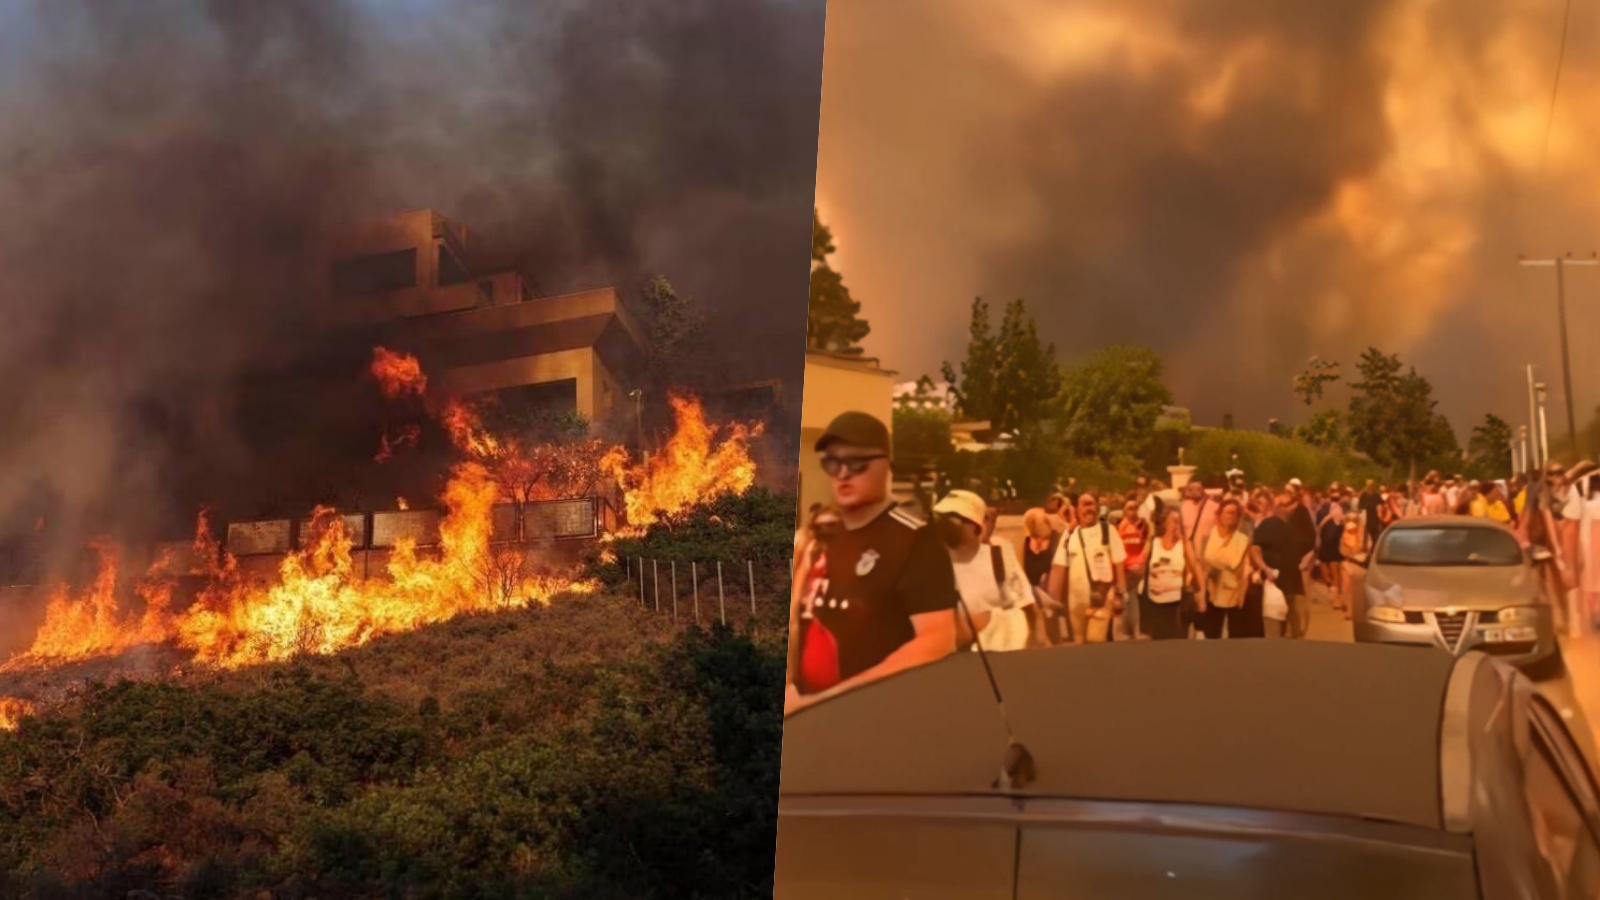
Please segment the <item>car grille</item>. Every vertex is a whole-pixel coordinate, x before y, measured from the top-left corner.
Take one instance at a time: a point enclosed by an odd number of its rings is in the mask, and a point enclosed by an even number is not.
[[[1436,626],[1448,649],[1453,652],[1458,648],[1462,634],[1466,627],[1469,614],[1464,612],[1450,614],[1439,612],[1435,614]]]

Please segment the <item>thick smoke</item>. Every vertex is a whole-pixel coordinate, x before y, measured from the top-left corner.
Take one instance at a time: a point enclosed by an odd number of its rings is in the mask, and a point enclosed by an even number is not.
[[[1591,163],[1600,140],[1583,115],[1598,95],[1594,16],[1574,12],[1547,164],[1539,163],[1561,24],[1559,4],[1364,0],[1288,3],[1265,0],[999,0],[991,4],[892,1],[832,10],[821,121],[818,195],[841,247],[837,262],[875,330],[866,347],[912,378],[962,354],[970,299],[980,293],[995,304],[1024,296],[1067,363],[1108,342],[1154,345],[1168,360],[1176,398],[1209,425],[1228,412],[1254,427],[1300,415],[1289,383],[1313,353],[1350,364],[1370,344],[1401,354],[1433,379],[1463,441],[1485,412],[1517,415],[1522,364],[1538,363],[1553,387],[1552,430],[1561,404],[1552,276],[1517,270],[1515,255],[1594,250],[1596,180]],[[1594,275],[1569,278],[1579,419],[1600,400],[1585,360],[1595,348]]]
[[[320,240],[343,220],[428,206],[460,219],[532,268],[547,293],[611,284],[627,291],[658,270],[710,308],[712,327],[729,348],[732,377],[799,379],[799,354],[770,352],[800,345],[807,211],[811,205],[823,22],[822,0],[654,0],[647,2],[293,0],[274,2],[63,3],[0,3],[0,367],[0,533],[26,529],[48,512],[53,533],[74,534],[141,526],[203,497],[173,497],[171,487],[272,471],[233,428],[226,390],[236,375],[297,344],[304,333]]]

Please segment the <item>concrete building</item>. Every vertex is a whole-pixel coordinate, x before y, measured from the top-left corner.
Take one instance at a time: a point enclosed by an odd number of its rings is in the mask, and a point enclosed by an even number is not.
[[[799,510],[802,515],[814,503],[830,501],[830,491],[827,479],[812,448],[833,418],[843,412],[853,410],[864,411],[878,417],[892,429],[892,413],[895,372],[881,368],[877,359],[810,351],[805,354],[804,383],[801,417],[801,444],[799,458]]]
[[[344,231],[329,245],[327,302],[320,304],[323,325],[333,333],[369,333],[393,348],[416,353],[424,361],[431,381],[454,393],[515,395],[540,406],[575,411],[596,422],[619,411],[634,381],[645,338],[613,287],[556,296],[541,296],[531,273],[520,270],[514,261],[482,251],[464,226],[432,210],[413,210],[361,223]]]

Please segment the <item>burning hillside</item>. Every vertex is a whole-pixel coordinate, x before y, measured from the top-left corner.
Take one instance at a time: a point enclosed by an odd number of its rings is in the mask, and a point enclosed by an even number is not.
[[[530,544],[493,540],[494,506],[593,491],[605,479],[616,483],[631,526],[643,526],[720,495],[747,491],[756,477],[747,446],[760,427],[733,426],[719,434],[694,398],[673,397],[676,431],[660,450],[637,462],[623,446],[605,447],[594,438],[539,445],[513,435],[490,434],[472,405],[452,397],[428,406],[464,458],[453,465],[440,502],[444,510],[437,547],[419,547],[414,539],[400,538],[380,573],[368,578],[353,562],[352,539],[339,512],[326,506],[315,510],[298,549],[285,555],[270,579],[245,577],[235,557],[218,546],[203,512],[197,523],[194,550],[204,566],[203,585],[193,600],[180,609],[174,595],[183,572],[169,553],[159,558],[134,580],[131,599],[118,587],[123,555],[112,544],[97,545],[100,561],[96,579],[84,589],[56,588],[31,647],[0,665],[0,673],[25,673],[121,654],[140,646],[162,645],[201,665],[232,668],[358,647],[381,635],[410,631],[463,614],[546,604],[561,595],[592,593],[598,586],[572,569],[544,560]],[[426,379],[414,358],[378,349],[370,371],[389,398],[424,395]],[[30,708],[25,701],[0,697],[0,727],[7,727]]]

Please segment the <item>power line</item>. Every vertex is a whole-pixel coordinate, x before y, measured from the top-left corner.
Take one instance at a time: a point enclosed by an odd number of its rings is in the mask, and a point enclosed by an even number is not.
[[[1562,29],[1551,95],[1547,110],[1547,116],[1542,144],[1538,171],[1542,175],[1545,164],[1553,121],[1553,114],[1558,94],[1561,73],[1563,66],[1565,49],[1570,24],[1571,0],[1565,0]]]

